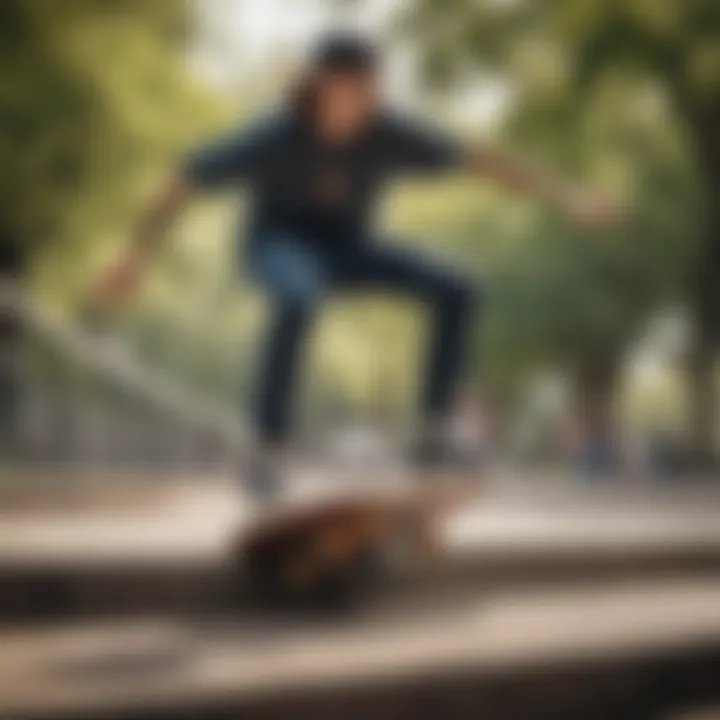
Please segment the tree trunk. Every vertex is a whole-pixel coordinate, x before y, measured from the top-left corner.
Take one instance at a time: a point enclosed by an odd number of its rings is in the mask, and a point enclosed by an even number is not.
[[[18,434],[19,374],[19,353],[21,334],[21,325],[14,301],[14,289],[19,285],[24,264],[21,245],[7,237],[0,237],[0,459],[14,456],[17,450]]]
[[[719,342],[720,322],[720,222],[718,226],[700,257],[701,266],[696,276],[692,303],[693,332],[689,366],[690,378],[690,424],[693,465],[700,470],[706,469],[715,461],[718,403],[718,390],[716,380],[716,368]]]
[[[596,352],[581,360],[576,373],[574,390],[576,414],[581,426],[584,439],[582,455],[582,463],[586,471],[605,473],[616,471],[618,463],[618,445],[616,433],[615,403],[620,364],[620,359],[615,355],[605,352]]]
[[[690,426],[693,463],[698,469],[707,469],[717,451],[716,443],[718,415],[718,391],[715,373],[720,342],[720,146],[720,136],[705,142],[709,151],[705,159],[706,180],[710,190],[706,235],[698,260],[698,266],[693,278],[691,306],[693,319],[693,343],[690,353],[691,421]],[[718,135],[718,129],[713,129],[714,135]]]
[[[690,359],[690,423],[692,462],[696,470],[703,471],[712,466],[715,449],[715,433],[717,404],[715,376],[716,354],[716,344],[708,334],[706,327],[700,324],[697,328]]]
[[[720,344],[720,101],[693,110],[690,115],[692,132],[696,150],[699,169],[706,188],[706,228],[695,271],[692,275],[690,293],[693,326],[692,345],[689,355],[690,436],[693,465],[700,470],[708,469],[717,453],[718,391],[715,372]]]

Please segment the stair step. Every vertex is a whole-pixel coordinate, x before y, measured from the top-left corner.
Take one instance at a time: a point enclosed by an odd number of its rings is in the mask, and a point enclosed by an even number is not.
[[[539,717],[598,719],[665,717],[672,709],[720,703],[720,580],[667,581],[639,580],[617,584],[575,583],[518,592],[508,589],[483,598],[443,604],[429,611],[411,606],[381,610],[362,617],[314,624],[219,616],[212,618],[157,618],[72,622],[50,627],[0,630],[0,716],[50,720],[90,718],[140,719],[261,717],[266,718],[397,718],[436,717],[516,720]]]
[[[196,488],[185,503],[162,502],[115,511],[77,508],[74,512],[17,513],[0,518],[0,621],[36,620],[89,615],[110,615],[221,610],[231,602],[230,542],[242,519],[228,507],[227,497]],[[403,603],[405,598],[430,604],[452,597],[475,594],[506,586],[601,578],[712,576],[720,573],[720,530],[714,505],[617,508],[613,503],[604,507],[534,501],[529,505],[490,498],[470,506],[452,518],[445,529],[446,554],[424,567],[399,567],[383,585],[377,601]]]

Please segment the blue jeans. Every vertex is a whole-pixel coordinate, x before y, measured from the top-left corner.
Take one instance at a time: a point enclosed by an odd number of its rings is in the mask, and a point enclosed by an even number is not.
[[[434,315],[434,331],[431,337],[421,401],[421,411],[428,420],[439,419],[448,411],[452,393],[461,370],[478,296],[475,286],[458,271],[429,260],[410,248],[376,244],[361,247],[342,255],[315,250],[290,235],[275,235],[264,239],[252,248],[249,259],[250,273],[264,288],[271,298],[274,315],[269,330],[257,389],[255,421],[260,438],[269,443],[283,442],[287,437],[304,342],[312,318],[321,301],[335,290],[378,289],[418,298],[429,306]]]

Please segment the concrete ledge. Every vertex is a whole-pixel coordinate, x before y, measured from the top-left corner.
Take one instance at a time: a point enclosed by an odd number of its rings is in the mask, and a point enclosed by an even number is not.
[[[152,614],[160,612],[204,613],[233,609],[243,611],[242,576],[236,577],[223,557],[210,560],[186,561],[175,559],[72,565],[57,564],[22,566],[0,565],[0,622],[36,622],[62,618]],[[606,548],[571,553],[565,552],[518,550],[456,554],[427,567],[401,568],[389,576],[365,602],[372,606],[407,603],[430,606],[450,600],[515,587],[552,583],[649,578],[720,577],[720,547],[699,547],[685,548],[650,548],[616,551]]]
[[[172,473],[120,471],[110,472],[105,468],[100,472],[90,467],[61,471],[28,471],[18,472],[0,468],[0,508],[5,512],[35,513],[40,512],[53,514],[77,511],[84,512],[91,511],[102,512],[108,510],[115,512],[119,509],[139,510],[161,506],[175,498],[204,485],[213,486],[218,484],[217,477],[194,477],[184,473]]]
[[[84,623],[47,630],[6,631],[0,635],[0,716],[31,719],[90,718],[140,719],[261,717],[430,718],[556,719],[615,720],[662,717],[674,709],[720,700],[720,583],[706,582],[639,582],[610,587],[595,584],[511,593],[440,608],[432,612],[383,612],[363,620],[325,625],[266,625],[229,618],[204,621],[162,619],[101,624]]]
[[[242,521],[242,509],[229,503],[227,491],[212,486],[184,485],[162,488],[162,500],[137,507],[98,512],[96,507],[75,512],[6,514],[0,517],[0,622],[82,616],[221,610],[231,602],[228,541]],[[424,568],[404,567],[391,577],[378,602],[430,604],[510,586],[553,582],[644,577],[716,577],[720,571],[720,526],[717,521],[719,506],[702,502],[662,504],[641,503],[629,508],[612,503],[549,502],[490,495],[453,518],[446,528],[447,554],[441,561]]]

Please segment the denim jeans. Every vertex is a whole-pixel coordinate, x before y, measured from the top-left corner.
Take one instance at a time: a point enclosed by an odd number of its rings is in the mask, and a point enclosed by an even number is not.
[[[273,312],[263,354],[254,412],[256,428],[261,439],[269,443],[280,443],[287,437],[304,345],[311,321],[320,304],[330,293],[357,290],[374,289],[406,295],[419,299],[428,306],[433,316],[434,326],[429,345],[421,401],[421,411],[428,420],[439,419],[448,411],[452,394],[461,371],[474,313],[479,299],[478,288],[458,271],[424,257],[412,248],[377,243],[359,247],[343,254],[317,250],[290,235],[279,234],[264,238],[251,249],[249,263],[251,276],[261,284],[270,297]]]

